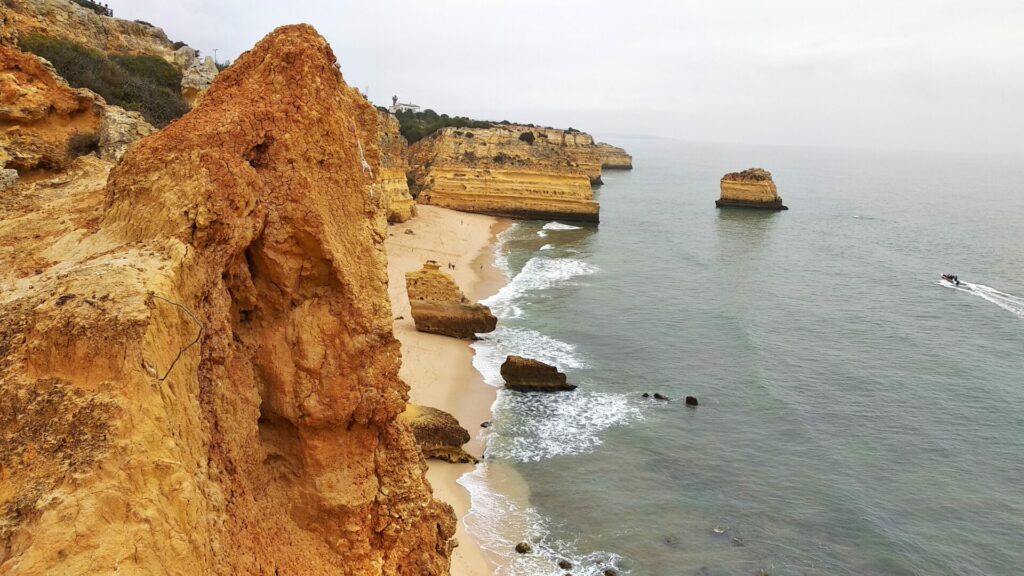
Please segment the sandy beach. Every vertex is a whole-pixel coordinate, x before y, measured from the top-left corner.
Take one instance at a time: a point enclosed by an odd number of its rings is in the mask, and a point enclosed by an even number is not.
[[[420,269],[426,260],[435,260],[452,276],[468,298],[477,301],[495,293],[506,281],[504,273],[493,264],[495,236],[509,225],[507,221],[488,216],[458,212],[432,206],[418,206],[419,215],[407,222],[390,226],[386,246],[388,258],[389,289],[395,321],[394,334],[401,341],[403,358],[401,376],[410,386],[410,402],[449,411],[470,432],[472,440],[464,449],[478,458],[482,456],[481,423],[491,418],[491,408],[496,396],[496,389],[484,383],[481,376],[472,366],[473,351],[467,341],[416,331],[410,312],[405,285],[405,273]],[[428,477],[436,496],[452,505],[459,519],[456,537],[459,543],[453,554],[451,573],[456,576],[475,576],[492,574],[493,568],[474,538],[466,532],[463,520],[470,507],[469,493],[455,481],[474,466],[467,464],[451,464],[429,459]],[[447,263],[454,264],[455,270],[447,269]]]

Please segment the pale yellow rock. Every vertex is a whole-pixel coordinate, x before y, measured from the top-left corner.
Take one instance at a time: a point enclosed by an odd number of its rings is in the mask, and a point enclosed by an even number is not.
[[[720,198],[715,204],[719,207],[745,207],[783,210],[787,209],[778,194],[770,172],[760,168],[751,168],[741,172],[726,174],[720,182],[721,194]]]
[[[445,128],[410,146],[409,162],[418,202],[464,211],[519,218],[571,220],[597,222],[599,218],[599,205],[594,199],[591,183],[600,182],[601,162],[598,150],[591,136],[584,133],[510,125],[483,129]]]
[[[392,114],[378,110],[381,158],[381,168],[377,178],[379,189],[384,196],[387,209],[387,221],[393,223],[404,222],[416,215],[416,204],[409,191],[406,172],[407,168],[406,157],[407,145],[399,130],[400,126],[398,121]]]

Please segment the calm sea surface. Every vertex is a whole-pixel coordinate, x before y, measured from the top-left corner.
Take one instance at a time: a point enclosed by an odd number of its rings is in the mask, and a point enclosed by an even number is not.
[[[512,282],[487,302],[501,318],[501,329],[477,343],[476,364],[491,384],[500,385],[497,366],[511,352],[559,364],[580,389],[555,395],[499,393],[486,463],[463,481],[475,496],[469,524],[485,545],[506,558],[500,574],[560,574],[556,558],[573,561],[573,575],[600,574],[609,567],[634,575],[947,575],[1012,575],[1024,571],[1024,194],[1019,159],[689,144],[670,140],[618,139],[635,156],[633,172],[605,172],[600,228],[525,221],[506,232],[498,249]],[[714,207],[720,175],[753,166],[769,168],[790,211],[776,213]],[[967,282],[962,289],[940,286],[937,275],[948,270]],[[518,557],[510,548],[522,538],[533,541],[537,553]],[[674,399],[669,404],[643,398],[641,392],[660,392]],[[523,479],[530,498],[504,492]],[[683,406],[685,394],[699,397],[698,409]]]

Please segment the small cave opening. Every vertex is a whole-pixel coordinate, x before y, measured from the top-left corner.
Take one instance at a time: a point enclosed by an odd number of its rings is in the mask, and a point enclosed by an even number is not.
[[[254,168],[258,169],[267,166],[269,162],[269,149],[273,142],[273,138],[267,137],[261,142],[250,148],[244,155],[244,159]]]

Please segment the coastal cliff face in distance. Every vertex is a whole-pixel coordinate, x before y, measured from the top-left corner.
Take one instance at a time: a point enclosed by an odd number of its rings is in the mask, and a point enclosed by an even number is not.
[[[381,168],[377,178],[381,192],[385,196],[388,223],[405,222],[416,215],[416,204],[409,191],[406,172],[407,166],[406,160],[407,144],[400,132],[400,125],[397,119],[390,113],[378,110],[379,132],[379,147],[381,155]]]
[[[621,170],[630,170],[633,168],[632,161],[632,157],[624,149],[604,143],[597,143],[596,146],[600,160],[602,169]]]
[[[497,321],[487,306],[472,303],[464,296],[452,277],[440,271],[436,262],[428,261],[420,271],[406,273],[406,285],[412,315],[418,331],[439,334],[456,338],[473,339],[477,333],[487,333],[495,330]]]
[[[444,128],[410,146],[409,163],[418,203],[436,205],[457,210],[517,218],[550,219],[597,222],[599,218],[599,204],[594,200],[591,184],[600,182],[603,149],[595,145],[592,137],[586,133],[511,125],[502,125],[489,128]]]
[[[778,210],[787,210],[778,194],[770,172],[760,168],[751,168],[740,172],[725,174],[720,182],[721,196],[716,202],[717,207],[745,207]]]
[[[23,181],[0,196],[0,513],[0,574],[447,574],[455,525],[451,507],[433,499],[419,448],[407,426],[396,418],[406,407],[408,387],[399,379],[400,347],[393,334],[384,255],[385,213],[373,174],[380,169],[376,110],[345,84],[329,46],[310,26],[288,26],[274,31],[223,73],[193,112],[131,146],[115,167],[91,155],[75,159],[68,172],[40,181]]]

